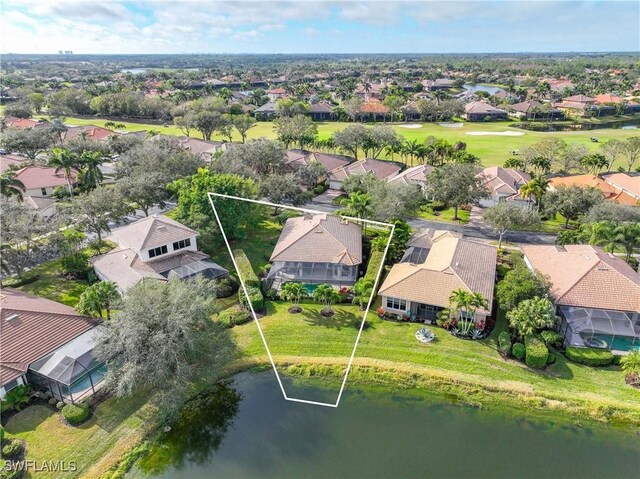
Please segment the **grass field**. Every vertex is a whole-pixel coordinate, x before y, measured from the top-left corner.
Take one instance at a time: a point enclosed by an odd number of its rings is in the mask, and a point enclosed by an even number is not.
[[[436,123],[425,123],[419,128],[413,129],[405,128],[400,124],[390,124],[398,133],[408,140],[424,141],[426,137],[431,135],[451,142],[464,141],[470,152],[480,157],[485,166],[501,165],[511,156],[509,150],[518,150],[545,138],[554,137],[561,138],[570,143],[584,144],[591,151],[597,151],[602,143],[612,139],[623,139],[640,135],[639,130],[606,129],[586,131],[552,132],[532,132],[509,127],[512,122],[482,123],[473,123],[465,122],[462,128],[451,128],[440,126]],[[184,134],[175,126],[170,124],[168,126],[126,122],[116,122],[126,124],[126,131],[153,130],[163,134],[180,136]],[[248,138],[257,138],[262,137],[275,138],[272,122],[259,122],[248,132]],[[317,123],[319,138],[329,137],[333,132],[343,129],[351,123],[335,122]],[[66,123],[70,125],[91,125],[104,126],[106,119],[89,119],[67,118]],[[473,136],[466,133],[479,132],[504,132],[507,131],[525,133],[521,136]],[[591,136],[599,138],[599,143],[590,142]],[[192,136],[200,138],[200,133],[193,131]],[[233,141],[241,141],[238,134]],[[223,139],[217,135],[213,139]]]

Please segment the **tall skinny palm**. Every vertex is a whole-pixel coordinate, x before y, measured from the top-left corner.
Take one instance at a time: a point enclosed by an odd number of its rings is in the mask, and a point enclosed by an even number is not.
[[[15,196],[18,201],[21,202],[23,201],[23,195],[26,191],[25,185],[21,181],[15,177],[15,173],[11,171],[8,171],[0,175],[0,191],[3,196],[8,197]]]
[[[56,173],[63,169],[65,178],[68,184],[68,188],[71,196],[73,197],[73,187],[72,174],[75,168],[79,167],[79,158],[75,153],[69,150],[60,148],[54,148],[51,156],[49,160],[49,165],[55,167]]]
[[[349,214],[361,219],[365,218],[368,215],[371,204],[371,198],[368,193],[360,192],[352,192],[349,196],[346,204],[346,208]],[[364,233],[366,234],[366,222],[363,222]]]
[[[83,170],[82,173],[82,177],[85,184],[91,189],[96,188],[103,179],[103,174],[99,167],[104,163],[104,158],[100,152],[92,152],[84,150],[80,156],[79,163]]]

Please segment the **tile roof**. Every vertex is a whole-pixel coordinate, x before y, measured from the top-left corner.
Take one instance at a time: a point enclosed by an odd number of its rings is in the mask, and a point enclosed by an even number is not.
[[[479,114],[486,113],[507,113],[503,110],[495,107],[486,102],[482,101],[472,101],[472,102],[465,104],[464,107],[466,113],[481,113]]]
[[[563,102],[572,102],[586,104],[594,103],[595,99],[591,97],[585,95],[579,94],[580,95],[575,95],[563,98]]]
[[[308,150],[295,149],[291,149],[286,152],[285,164],[292,169],[296,170],[302,166],[307,165],[313,161],[317,161],[324,167],[327,172],[331,172],[347,165],[353,161],[352,157],[341,155],[307,151]]]
[[[426,177],[432,172],[434,168],[430,165],[419,165],[409,168],[404,171],[389,179],[388,178],[388,182],[401,183],[408,185],[415,183],[424,184],[426,181]]]
[[[277,111],[277,107],[275,102],[268,102],[253,111],[259,113],[268,113],[275,112]]]
[[[4,155],[0,155],[0,173],[3,173],[8,170],[11,166],[18,167],[24,166],[24,164],[30,161],[28,158],[22,156],[10,154],[6,154]]]
[[[6,125],[10,127],[24,129],[47,126],[50,125],[48,121],[40,119],[24,119],[6,116],[4,120]]]
[[[164,215],[152,215],[128,225],[114,231],[113,235],[118,241],[120,245],[126,248],[131,248],[137,252],[175,242],[198,234],[197,232]]]
[[[102,140],[107,138],[113,135],[118,135],[115,131],[101,127],[93,125],[84,125],[82,126],[73,126],[68,128],[64,135],[65,140],[73,139],[78,137],[84,133],[88,139],[97,140]]]
[[[599,94],[594,97],[595,101],[596,104],[617,103],[623,102],[623,98],[615,95],[609,94]]]
[[[519,185],[525,184],[531,180],[531,178],[529,174],[511,168],[495,167],[488,167],[483,169],[479,175],[484,176],[485,179],[483,184],[491,193],[494,196],[499,193],[504,194],[518,194]]]
[[[99,324],[97,320],[80,315],[71,307],[10,288],[3,288],[0,294],[0,348],[2,352],[0,360],[0,384],[4,384],[24,374],[30,364]],[[18,315],[12,319],[6,319],[13,315]]]
[[[61,170],[56,173],[56,168],[45,166],[28,166],[16,171],[16,178],[22,182],[27,190],[40,188],[60,186],[66,186],[68,183],[64,176],[64,172]],[[72,170],[72,181],[75,181],[78,173],[74,170]]]
[[[351,221],[343,220],[336,215],[319,214],[311,215],[307,214],[303,216],[288,219],[284,226],[270,259],[271,262],[281,261],[322,262],[349,265],[359,265],[362,261],[362,241],[361,226]]]
[[[638,200],[615,185],[614,181],[608,181],[600,177],[587,174],[585,175],[576,175],[561,177],[555,177],[550,179],[550,185],[552,189],[556,188],[561,185],[568,186],[591,187],[600,190],[603,194],[606,200],[613,201],[621,204],[636,205]]]
[[[338,180],[342,180],[353,174],[361,174],[372,173],[378,178],[384,180],[394,176],[398,174],[404,165],[390,161],[367,158],[350,164],[342,168],[337,169],[330,174],[330,179]]]
[[[309,110],[307,110],[311,113],[332,113],[333,110],[331,105],[328,104],[324,102],[317,102],[319,103],[312,104],[309,106]]]
[[[604,180],[608,183],[624,191],[634,197],[640,199],[640,175],[632,175],[628,173],[615,173],[604,176]]]
[[[621,259],[596,247],[589,245],[567,245],[563,247],[551,245],[537,245],[533,246],[523,246],[523,251],[530,266],[549,278],[552,283],[552,293],[558,304],[571,306],[622,311],[640,311],[640,275]]]
[[[488,300],[489,306],[487,313],[491,313],[496,272],[497,250],[491,246],[470,241],[457,236],[449,232],[431,231],[432,245],[425,261],[421,264],[401,263],[393,266],[379,291],[380,295],[400,298],[415,302],[443,307],[448,307],[451,292],[458,289],[479,293]],[[419,239],[424,244],[428,243],[423,235]],[[414,246],[423,247],[416,238]]]
[[[376,99],[371,99],[361,105],[359,111],[362,113],[387,114],[389,110],[383,103]]]
[[[24,199],[24,203],[31,208],[39,211],[43,211],[55,204],[56,200],[53,198],[47,197],[25,196]]]

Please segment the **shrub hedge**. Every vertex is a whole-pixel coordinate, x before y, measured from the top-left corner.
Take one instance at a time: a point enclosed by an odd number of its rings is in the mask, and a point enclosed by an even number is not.
[[[530,367],[536,369],[541,369],[546,366],[549,353],[547,346],[538,336],[527,336],[525,339],[525,363]]]
[[[517,342],[512,345],[512,355],[518,359],[522,360],[525,356],[525,345],[519,342]]]
[[[218,316],[218,321],[223,325],[228,327],[232,327],[236,325],[243,324],[249,322],[252,318],[250,311],[246,310],[237,306],[233,306],[220,312]]]
[[[26,272],[26,273],[14,277],[8,278],[2,281],[1,285],[4,287],[16,288],[25,285],[33,283],[39,279],[39,275],[31,272]]]
[[[255,312],[260,311],[264,308],[264,297],[261,291],[258,287],[251,286],[247,286],[247,293],[248,293],[250,302]],[[241,304],[244,308],[249,309],[249,304],[242,288],[238,289],[238,297]]]
[[[63,416],[68,423],[72,425],[78,425],[84,422],[89,416],[89,405],[85,403],[81,403],[77,404],[67,404],[62,407],[61,412]]]
[[[575,363],[593,366],[609,366],[614,360],[614,356],[610,351],[593,348],[580,348],[571,346],[566,349],[565,354],[569,360]]]
[[[239,287],[238,282],[231,276],[229,276],[216,281],[216,291],[217,297],[222,298],[226,298],[231,296],[237,292]]]
[[[381,264],[382,264],[384,256],[384,251],[372,251],[370,257],[364,279],[369,280],[375,283],[376,277],[378,273]]]
[[[541,338],[546,344],[551,346],[557,349],[561,347],[564,341],[563,336],[555,331],[545,330],[540,333]]]
[[[501,354],[505,355],[509,355],[511,351],[512,346],[511,337],[507,331],[504,331],[499,334],[498,339],[498,350]]]
[[[239,272],[241,279],[245,284],[248,288],[250,286],[258,288],[260,287],[260,281],[253,268],[248,258],[242,249],[235,249],[233,253]]]

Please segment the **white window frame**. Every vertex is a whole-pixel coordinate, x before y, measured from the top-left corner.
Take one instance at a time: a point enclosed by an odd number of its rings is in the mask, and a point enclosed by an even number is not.
[[[402,298],[390,297],[386,297],[386,308],[388,309],[392,309],[398,311],[407,311],[407,300],[401,299]]]

